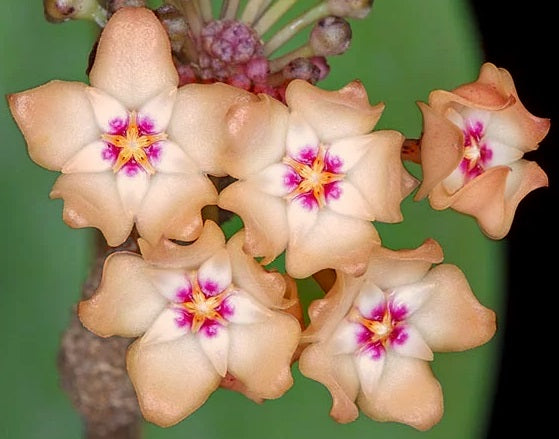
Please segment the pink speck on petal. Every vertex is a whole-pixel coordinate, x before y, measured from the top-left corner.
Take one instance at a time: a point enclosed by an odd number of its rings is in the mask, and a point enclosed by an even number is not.
[[[216,306],[216,310],[223,318],[228,319],[232,316],[233,316],[235,310],[233,305],[230,300],[227,299],[229,298],[225,298],[217,308]]]
[[[338,199],[342,196],[343,190],[339,182],[331,182],[333,183],[325,184],[323,187],[325,195],[325,198],[327,202],[334,199]]]
[[[175,308],[175,312],[177,313],[177,317],[175,319],[177,326],[181,328],[188,327],[188,329],[190,329],[192,322],[192,317],[186,310],[178,308]]]
[[[390,312],[393,320],[397,321],[401,321],[405,319],[406,318],[408,313],[408,309],[406,305],[402,303],[395,303],[391,301],[389,305],[390,309]]]
[[[283,183],[289,191],[292,191],[296,189],[299,184],[302,180],[302,178],[294,169],[289,166],[286,168],[288,168],[283,176]]]
[[[202,326],[201,328],[201,332],[208,337],[213,337],[217,335],[222,325],[214,321],[210,320],[206,320]]]
[[[339,156],[326,153],[325,158],[325,171],[335,173],[341,173],[342,168],[344,163],[342,159]]]
[[[161,157],[162,147],[160,142],[157,142],[153,144],[144,149],[145,152],[150,162],[159,161]]]
[[[125,173],[125,175],[129,177],[133,177],[137,175],[139,171],[143,171],[143,169],[132,157],[121,169],[121,171]]]
[[[109,121],[109,134],[114,135],[121,135],[121,136],[125,135],[126,131],[128,127],[128,120],[125,120],[121,118],[115,118]]]
[[[192,301],[192,287],[189,285],[182,288],[177,292],[176,297],[176,301],[179,303],[183,303]]]
[[[375,342],[377,343],[371,343],[367,344],[363,351],[365,353],[369,355],[371,359],[376,360],[380,360],[384,354],[385,350],[384,346],[379,342]]]
[[[405,325],[399,325],[394,327],[391,334],[390,333],[390,338],[389,338],[391,343],[397,345],[402,345],[408,340],[409,336],[408,331],[407,333]]]
[[[312,166],[317,156],[318,152],[318,145],[313,146],[311,145],[306,145],[298,151],[297,155],[293,158],[299,162],[309,166]]]
[[[114,145],[110,144],[106,144],[106,146],[101,153],[102,155],[103,160],[107,160],[112,162],[116,161],[117,158],[119,153],[117,148]]]
[[[138,116],[138,124],[139,134],[142,135],[146,135],[155,134],[155,124],[153,120],[147,116]]]
[[[369,314],[364,317],[368,319],[369,320],[378,321],[382,321],[383,318],[386,311],[386,304],[382,304],[378,305],[374,308],[371,310]]]
[[[311,192],[307,192],[297,196],[295,199],[299,202],[302,207],[308,210],[312,210],[316,208],[318,208],[318,202],[314,196],[315,195]]]
[[[199,278],[199,284],[200,288],[205,295],[208,296],[214,296],[220,293],[221,291],[220,287],[218,283],[209,279],[201,281]]]

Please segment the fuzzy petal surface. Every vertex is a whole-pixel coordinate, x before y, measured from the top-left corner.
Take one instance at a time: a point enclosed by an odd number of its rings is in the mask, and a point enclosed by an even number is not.
[[[131,253],[120,252],[111,254],[106,260],[100,285],[91,299],[79,303],[78,312],[79,319],[85,327],[99,336],[106,337],[116,335],[126,337],[136,337],[141,335],[150,327],[166,305],[167,301],[156,289],[150,281],[146,271],[147,265],[139,255]]]
[[[426,275],[423,282],[430,287],[430,293],[429,300],[410,317],[410,321],[416,326],[429,346],[436,351],[462,351],[482,345],[492,338],[496,330],[496,317],[493,311],[481,305],[473,293],[463,273],[454,265],[445,264],[434,268]]]
[[[443,397],[440,384],[433,375],[428,362],[414,358],[397,355],[389,355],[386,360],[383,373],[376,386],[374,396],[368,396],[361,394],[358,399],[358,403],[362,411],[368,416],[378,421],[389,422],[398,422],[407,424],[419,430],[428,430],[441,420],[443,412]]]
[[[63,218],[65,223],[74,228],[95,227],[101,231],[110,246],[117,246],[124,242],[129,235],[133,225],[133,217],[124,209],[113,173],[111,172],[93,173],[63,174],[57,179],[49,196],[54,199],[60,198],[64,200]]]
[[[137,110],[145,103],[163,91],[178,86],[178,75],[172,60],[170,43],[166,32],[162,25],[153,12],[146,8],[125,7],[114,13],[101,34],[95,56],[94,62],[89,75],[91,85],[102,90],[112,96],[120,102],[129,110]]]
[[[214,205],[217,201],[217,192],[207,177],[197,174],[192,175],[184,174],[157,174],[151,178],[149,189],[144,197],[136,219],[137,227],[141,236],[152,243],[157,243],[162,237],[170,239],[189,240],[194,234],[199,233],[202,226],[201,209],[207,205]]]
[[[320,139],[324,142],[330,142],[336,139],[368,133],[372,130],[380,118],[384,107],[383,103],[375,106],[370,105],[366,91],[362,83],[356,80],[339,90],[333,91],[324,90],[314,86],[303,80],[292,80],[288,86],[286,92],[286,101],[289,107],[300,114],[311,126]]]
[[[191,335],[186,335],[173,341],[162,343],[143,343],[141,339],[133,343],[127,352],[127,370],[136,392],[142,413],[146,420],[162,427],[168,427],[177,423],[198,409],[218,387],[221,379],[202,350],[196,338]]]
[[[213,84],[189,84],[181,87],[177,93],[174,110],[167,128],[167,133],[198,165],[203,172],[217,176],[227,175],[222,157],[226,148],[229,144],[226,117],[228,111],[234,104],[254,99],[253,95],[243,90],[221,83]]]
[[[35,88],[8,96],[8,103],[12,114],[27,143],[29,155],[34,162],[47,169],[59,171],[68,160],[83,147],[97,139],[101,133],[95,121],[93,110],[86,95],[87,85],[79,82],[68,82],[56,80]]]

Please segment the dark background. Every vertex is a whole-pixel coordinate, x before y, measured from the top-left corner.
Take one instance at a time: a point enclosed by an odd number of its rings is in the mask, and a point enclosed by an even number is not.
[[[472,0],[480,28],[486,60],[506,69],[512,74],[520,98],[528,110],[537,116],[551,118],[551,130],[538,149],[524,156],[539,163],[548,174],[550,186],[533,192],[520,203],[510,232],[506,239],[508,249],[509,269],[504,349],[491,425],[487,439],[506,437],[513,431],[517,433],[529,431],[533,434],[538,430],[547,431],[557,415],[550,413],[556,402],[547,400],[556,384],[557,365],[550,357],[556,346],[554,325],[557,320],[554,303],[558,291],[551,281],[551,275],[558,269],[550,268],[554,260],[556,208],[558,178],[557,135],[556,124],[559,119],[557,100],[557,71],[555,66],[557,50],[557,21],[549,3],[542,1],[521,2]]]

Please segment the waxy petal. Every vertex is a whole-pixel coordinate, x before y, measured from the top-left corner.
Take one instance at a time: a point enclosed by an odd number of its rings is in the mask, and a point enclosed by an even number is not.
[[[100,130],[104,133],[116,134],[128,125],[129,114],[125,106],[119,101],[113,97],[99,89],[92,87],[88,87],[86,90],[87,97],[89,100],[95,116],[95,119]]]
[[[95,227],[100,229],[110,246],[117,246],[121,244],[129,237],[133,224],[133,217],[124,208],[116,184],[114,176],[112,172],[90,174],[86,173],[61,175],[56,181],[50,194],[53,199],[60,198],[64,199],[63,220],[72,228]]]
[[[340,423],[348,423],[357,419],[359,415],[358,409],[355,403],[360,387],[360,383],[353,359],[353,355],[343,355],[333,356],[326,346],[321,343],[311,345],[304,350],[301,355],[298,363],[300,371],[304,376],[322,383],[329,391],[332,397],[332,407],[329,415],[336,421]]]
[[[451,174],[458,166],[463,156],[463,148],[464,139],[461,130],[442,115],[436,112],[426,104],[419,102],[418,105],[422,113],[424,126],[430,128],[424,131],[421,140],[421,160],[423,175],[422,183],[414,197],[416,201],[422,199],[428,195],[438,183]]]
[[[127,370],[136,392],[142,413],[146,420],[162,427],[167,427],[177,423],[192,413],[204,404],[213,391],[218,388],[221,379],[202,350],[196,338],[184,336],[171,342],[150,344],[142,343],[141,339],[132,344],[127,353]]]
[[[245,250],[253,256],[261,256],[265,259],[261,262],[265,265],[271,262],[286,249],[288,238],[288,232],[286,208],[285,200],[263,193],[252,182],[238,181],[225,188],[220,194],[218,204],[221,208],[234,212],[242,218],[245,230]]]
[[[265,399],[271,399],[280,397],[294,384],[290,369],[293,355],[298,344],[301,330],[299,323],[293,316],[276,311],[266,322],[249,325],[241,325],[231,324],[228,328],[230,335],[229,372],[246,385],[249,391]]]
[[[145,344],[151,344],[164,343],[187,337],[193,337],[190,333],[190,327],[184,326],[180,326],[178,322],[180,315],[178,310],[173,308],[165,308],[158,316],[143,336],[141,340]]]
[[[242,104],[232,106],[227,115],[227,124],[228,134],[231,139],[231,146],[225,151],[223,167],[228,174],[235,178],[247,178],[257,172],[281,160],[285,154],[286,131],[288,126],[289,114],[287,107],[280,102],[266,95],[259,95],[257,100],[252,100]]]
[[[111,170],[113,163],[109,157],[105,157],[104,154],[107,150],[107,145],[104,141],[98,140],[85,146],[81,149],[65,163],[61,170],[64,173],[83,173],[102,172]]]
[[[250,182],[260,189],[259,190],[267,194],[277,197],[283,197],[289,194],[294,189],[288,180],[289,175],[293,172],[292,168],[282,163],[277,163],[267,167],[257,174],[250,178]]]
[[[212,257],[203,263],[198,270],[198,282],[201,289],[207,296],[214,296],[222,292],[231,285],[232,277],[231,262],[230,264],[229,256],[225,248],[215,253]]]
[[[31,159],[39,165],[50,170],[60,170],[66,162],[83,147],[98,139],[101,133],[96,123],[93,112],[86,95],[87,85],[76,82],[52,81],[39,87],[19,93],[8,95],[8,101],[11,112],[26,141]]]
[[[213,254],[221,248],[225,247],[225,238],[219,226],[212,221],[206,220],[201,233],[191,236],[192,243],[185,245],[179,245],[167,240],[162,240],[156,245],[151,244],[143,238],[138,239],[138,243],[144,260],[157,266],[171,269],[190,270],[195,270],[206,260],[210,258]]]
[[[360,162],[365,155],[369,152],[374,143],[370,133],[366,135],[349,137],[335,140],[331,144],[328,149],[328,153],[331,157],[335,157],[339,159],[339,166],[336,172],[343,173],[349,172],[356,164]]]
[[[232,315],[228,316],[228,320],[232,323],[239,324],[249,324],[263,322],[265,321],[273,315],[271,310],[260,304],[251,297],[248,293],[241,291],[236,291],[227,297],[227,303],[233,310]]]
[[[163,174],[159,173],[151,177],[150,187],[144,199],[136,220],[139,233],[143,238],[155,244],[162,237],[187,241],[198,235],[202,226],[201,210],[204,206],[216,204],[217,198],[217,192],[207,177],[200,175],[172,174]]]
[[[177,87],[172,87],[165,90],[141,106],[138,112],[138,123],[140,127],[150,128],[150,133],[157,133],[165,131],[171,118],[177,93]]]
[[[359,406],[366,415],[378,421],[388,421],[405,423],[419,430],[427,430],[440,421],[443,411],[443,398],[440,385],[433,375],[428,363],[422,360],[398,355],[388,355],[384,367],[383,374],[378,382],[373,396],[361,395],[358,399]]]
[[[221,377],[225,377],[227,371],[228,355],[230,340],[228,329],[218,325],[212,331],[211,335],[206,333],[203,327],[198,333],[197,337],[203,351],[211,363],[215,370]]]
[[[288,126],[286,135],[285,146],[287,155],[297,161],[305,163],[310,165],[318,153],[318,151],[320,140],[314,130],[301,115],[294,111],[292,111],[289,116]]]
[[[348,354],[354,354],[359,347],[358,336],[362,329],[361,325],[343,320],[332,334],[330,344],[333,355]]]
[[[78,316],[83,325],[96,334],[103,337],[117,335],[125,337],[136,337],[142,335],[152,324],[167,304],[167,300],[153,287],[146,272],[147,265],[139,255],[125,252],[109,255],[106,260],[100,285],[93,296],[88,300],[80,302],[78,308]]]
[[[138,169],[129,174],[124,168],[116,174],[116,179],[117,189],[124,208],[129,216],[135,217],[140,210],[141,205],[150,185],[150,176],[144,171],[142,169]]]
[[[389,349],[390,349],[400,355],[411,357],[427,361],[432,361],[434,357],[432,351],[423,338],[421,333],[413,326],[408,324],[403,328],[397,328],[401,331],[399,335],[396,339],[391,341]]]
[[[354,303],[355,306],[363,317],[370,318],[373,312],[382,306],[383,309],[386,305],[386,299],[383,291],[370,281],[365,281]]]
[[[154,167],[157,171],[164,173],[172,173],[195,174],[200,171],[194,161],[174,142],[166,140],[158,143],[160,146],[158,157],[151,160]]]
[[[315,226],[319,217],[319,209],[315,207],[309,207],[302,201],[298,199],[295,199],[288,204],[287,211],[287,216],[289,228],[289,245],[298,245],[300,241],[305,239],[308,234]]]
[[[203,172],[217,176],[223,176],[227,174],[221,159],[225,149],[229,144],[227,130],[226,116],[229,109],[236,103],[254,99],[253,95],[241,89],[221,83],[213,84],[191,84],[181,87],[177,94],[173,113],[167,129],[168,136],[181,147],[198,165]]]
[[[487,342],[494,334],[496,330],[495,313],[479,303],[472,291],[464,275],[456,266],[446,264],[433,268],[424,279],[424,283],[430,287],[430,298],[421,308],[414,313],[410,320],[419,331],[426,342],[434,351],[460,351],[476,347]]]
[[[340,190],[340,195],[335,198],[328,198],[327,205],[329,209],[341,215],[346,215],[355,218],[359,218],[368,221],[372,221],[376,219],[374,210],[365,198],[362,192],[355,187],[350,181],[341,181],[336,184],[337,190]]]
[[[364,352],[355,357],[356,368],[362,392],[364,393],[365,397],[373,397],[377,391],[378,387],[378,383],[382,375],[386,359],[386,355],[384,354],[379,357],[372,358],[367,352]]]
[[[430,203],[434,209],[443,209],[450,207],[458,211],[475,217],[483,232],[492,239],[502,239],[510,229],[516,209],[521,200],[531,191],[548,185],[548,178],[544,171],[534,162],[521,160],[513,164],[492,168],[486,171],[481,175],[472,180],[457,192],[449,196],[442,185],[436,186],[430,195]]]
[[[239,288],[250,293],[252,297],[262,304],[269,308],[283,308],[287,287],[285,278],[279,273],[270,271],[262,270],[262,265],[255,260],[252,256],[244,252],[243,248],[245,241],[245,230],[243,229],[231,237],[227,243],[227,247],[232,267],[232,273],[233,283]]]
[[[380,244],[380,238],[371,223],[322,210],[319,214],[316,224],[306,235],[291,236],[286,255],[286,271],[295,278],[304,278],[324,268],[333,268],[357,276],[365,272],[368,258],[374,247]]]
[[[296,79],[290,82],[286,91],[286,101],[289,107],[301,115],[311,126],[322,142],[330,142],[336,139],[364,134],[370,132],[379,120],[384,108],[383,104],[371,106],[365,89],[361,82],[355,80],[338,91],[327,91],[312,85],[305,81]]]
[[[172,302],[179,303],[184,301],[184,295],[189,292],[192,292],[192,285],[185,270],[162,268],[152,266],[148,266],[145,270],[147,276],[159,293],[169,301]]]
[[[402,134],[396,131],[384,130],[375,132],[362,138],[368,138],[370,142],[369,152],[351,169],[347,176],[347,181],[351,182],[358,189],[365,199],[376,221],[393,223],[402,221],[403,217],[400,208],[401,203],[417,186],[418,182],[404,167],[400,158],[402,145],[404,138]]]
[[[497,67],[491,63],[483,63],[478,79],[471,83],[463,85],[452,91],[457,102],[467,106],[479,106],[500,110],[494,114],[495,129],[500,131],[503,137],[499,137],[500,140],[526,152],[535,149],[548,133],[550,126],[549,119],[537,117],[528,112],[520,100],[514,84],[513,78],[507,70]],[[509,105],[503,105],[504,101]]]
[[[167,34],[161,23],[150,9],[142,8],[123,8],[114,13],[101,34],[95,56],[94,62],[89,75],[91,85],[102,90],[119,101],[129,110],[138,110],[143,104],[164,91],[177,86],[178,82],[178,75],[172,60],[170,42]]]
[[[402,285],[413,284],[422,280],[432,266],[432,265],[443,261],[443,253],[439,244],[432,239],[428,239],[419,247],[415,249],[404,249],[396,251],[388,249],[384,247],[376,247],[369,260],[366,277],[384,291],[389,291],[396,287],[401,287]]]

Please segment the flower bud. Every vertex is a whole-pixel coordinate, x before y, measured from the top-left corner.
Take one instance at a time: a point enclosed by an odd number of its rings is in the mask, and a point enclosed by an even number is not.
[[[154,10],[157,16],[163,25],[169,37],[173,51],[178,53],[184,44],[188,31],[188,25],[183,15],[173,6],[169,4],[165,4]]]
[[[106,12],[96,0],[43,0],[44,13],[45,17],[49,22],[56,23],[64,22],[69,20],[84,19],[93,20],[102,27],[106,21]]]
[[[321,75],[321,70],[318,66],[314,64],[312,60],[308,58],[304,58],[300,57],[302,58],[297,58],[289,63],[288,65],[283,68],[282,73],[285,79],[291,80],[294,79],[301,79],[309,82],[312,84],[316,83],[319,79]]]
[[[146,7],[146,0],[107,0],[107,10],[111,15],[119,9],[129,6],[134,7]]]
[[[361,19],[366,17],[372,8],[373,0],[328,0],[328,6],[331,14],[337,16],[354,18]]]
[[[348,49],[351,42],[352,33],[350,25],[345,19],[335,16],[328,16],[318,21],[310,34],[310,44],[315,54],[322,56],[330,56],[342,54]]]

